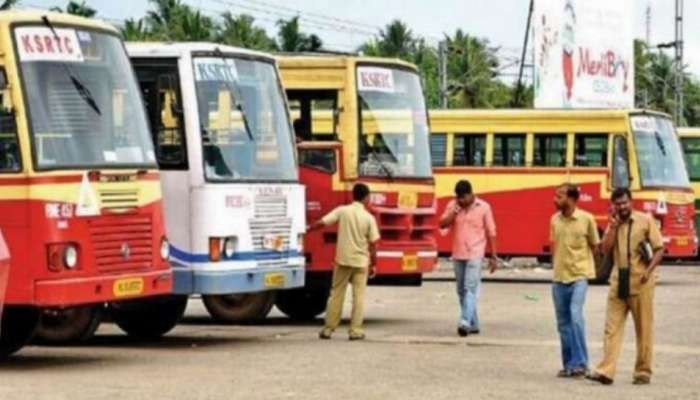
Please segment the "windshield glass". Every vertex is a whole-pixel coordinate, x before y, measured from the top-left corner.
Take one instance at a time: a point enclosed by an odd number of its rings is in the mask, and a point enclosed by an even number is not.
[[[405,70],[365,66],[357,66],[358,99],[360,111],[360,137],[359,174],[365,176],[398,177],[431,177],[431,165],[428,138],[429,131],[424,99],[418,74]]]
[[[680,144],[673,125],[669,119],[657,116],[632,116],[631,120],[642,186],[647,187],[678,187],[685,188],[690,186],[686,169],[683,160]]]
[[[244,180],[292,181],[298,179],[291,130],[285,103],[274,64],[266,62],[228,57],[195,57],[194,62],[197,97],[202,136],[205,176],[208,180],[219,181]]]
[[[23,80],[34,149],[35,164],[40,168],[155,167],[155,159],[144,110],[129,61],[119,38],[113,35],[70,28],[57,28],[52,31],[48,26],[22,26],[14,30],[19,62]]]

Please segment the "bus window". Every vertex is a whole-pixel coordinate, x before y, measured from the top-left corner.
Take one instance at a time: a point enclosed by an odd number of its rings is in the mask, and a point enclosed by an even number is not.
[[[485,166],[485,154],[486,134],[469,135],[462,134],[454,136],[454,143],[453,166]]]
[[[333,90],[291,90],[287,92],[290,106],[295,134],[298,141],[330,141],[336,139],[336,128],[338,115],[337,100],[337,91]]]
[[[435,167],[442,167],[446,166],[447,137],[445,133],[435,133],[430,136],[430,143],[432,166]]]
[[[577,134],[575,138],[575,154],[574,165],[580,167],[607,167],[607,152],[608,140],[607,135],[601,134]]]
[[[299,165],[319,170],[331,174],[336,173],[336,164],[335,151],[332,149],[301,149],[299,152]]]
[[[612,184],[613,188],[624,188],[629,187],[630,181],[628,158],[627,142],[625,138],[621,136],[615,136],[614,143],[613,175],[613,180]]]
[[[493,166],[524,166],[525,162],[525,151],[526,135],[522,134],[496,134],[494,138],[494,145]]]
[[[566,167],[567,138],[565,134],[535,134],[534,139],[534,158],[533,162],[534,166],[545,167]]]
[[[700,138],[682,138],[682,144],[690,180],[694,182],[700,182]]]
[[[141,60],[135,59],[133,63],[147,108],[157,160],[160,170],[184,170],[188,169],[186,146],[183,125],[183,114],[181,108],[180,90],[178,84],[179,80],[177,72],[177,60],[173,59],[153,60]]]
[[[4,68],[0,66],[0,173],[7,172],[18,172],[21,168],[20,156],[15,117],[11,103],[9,91],[7,87],[7,81]]]

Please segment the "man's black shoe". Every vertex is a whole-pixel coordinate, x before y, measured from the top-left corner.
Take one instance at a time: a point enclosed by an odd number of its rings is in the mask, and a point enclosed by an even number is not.
[[[466,337],[469,335],[469,331],[468,328],[461,326],[459,326],[457,330],[458,335],[462,337]]]

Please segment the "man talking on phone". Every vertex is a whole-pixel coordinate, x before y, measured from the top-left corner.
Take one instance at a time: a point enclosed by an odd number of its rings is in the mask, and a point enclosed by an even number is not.
[[[632,196],[627,188],[617,188],[612,195],[614,213],[611,217],[608,228],[602,240],[603,252],[613,251],[614,267],[611,277],[610,288],[608,296],[604,337],[604,354],[602,360],[588,379],[608,385],[613,383],[618,359],[624,337],[624,327],[627,314],[631,313],[634,321],[637,346],[637,354],[633,378],[633,384],[650,384],[652,372],[653,338],[653,303],[655,284],[655,270],[663,258],[663,243],[660,231],[656,223],[650,215],[632,209]]]
[[[481,272],[487,241],[490,245],[491,257],[489,261],[489,269],[492,274],[497,267],[496,227],[491,209],[488,203],[476,197],[473,192],[471,182],[461,179],[455,186],[455,198],[447,206],[440,220],[440,229],[450,228],[453,234],[452,255],[456,280],[456,288],[461,309],[461,313],[457,331],[460,336],[465,337],[471,334],[478,334],[480,330],[477,306],[480,292]]]

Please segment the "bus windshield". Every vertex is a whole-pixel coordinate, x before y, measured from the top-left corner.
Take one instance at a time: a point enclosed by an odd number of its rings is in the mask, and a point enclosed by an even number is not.
[[[21,26],[14,29],[20,69],[24,88],[34,152],[35,164],[39,169],[76,169],[121,167],[126,168],[156,168],[155,159],[144,109],[131,67],[121,41],[116,35],[72,28],[55,28],[47,26]]]
[[[427,114],[419,76],[413,71],[373,66],[357,66],[357,77],[358,99],[360,113],[359,172],[362,176],[425,178],[431,177],[431,166],[429,144],[429,134]]]
[[[631,120],[642,187],[668,187],[689,188],[690,184],[687,172],[684,163],[680,144],[672,122],[667,118],[656,116],[632,116]]]
[[[194,57],[195,79],[203,149],[205,179],[212,181],[294,181],[298,177],[291,129],[282,91],[274,64],[270,62],[240,58],[217,56]]]

